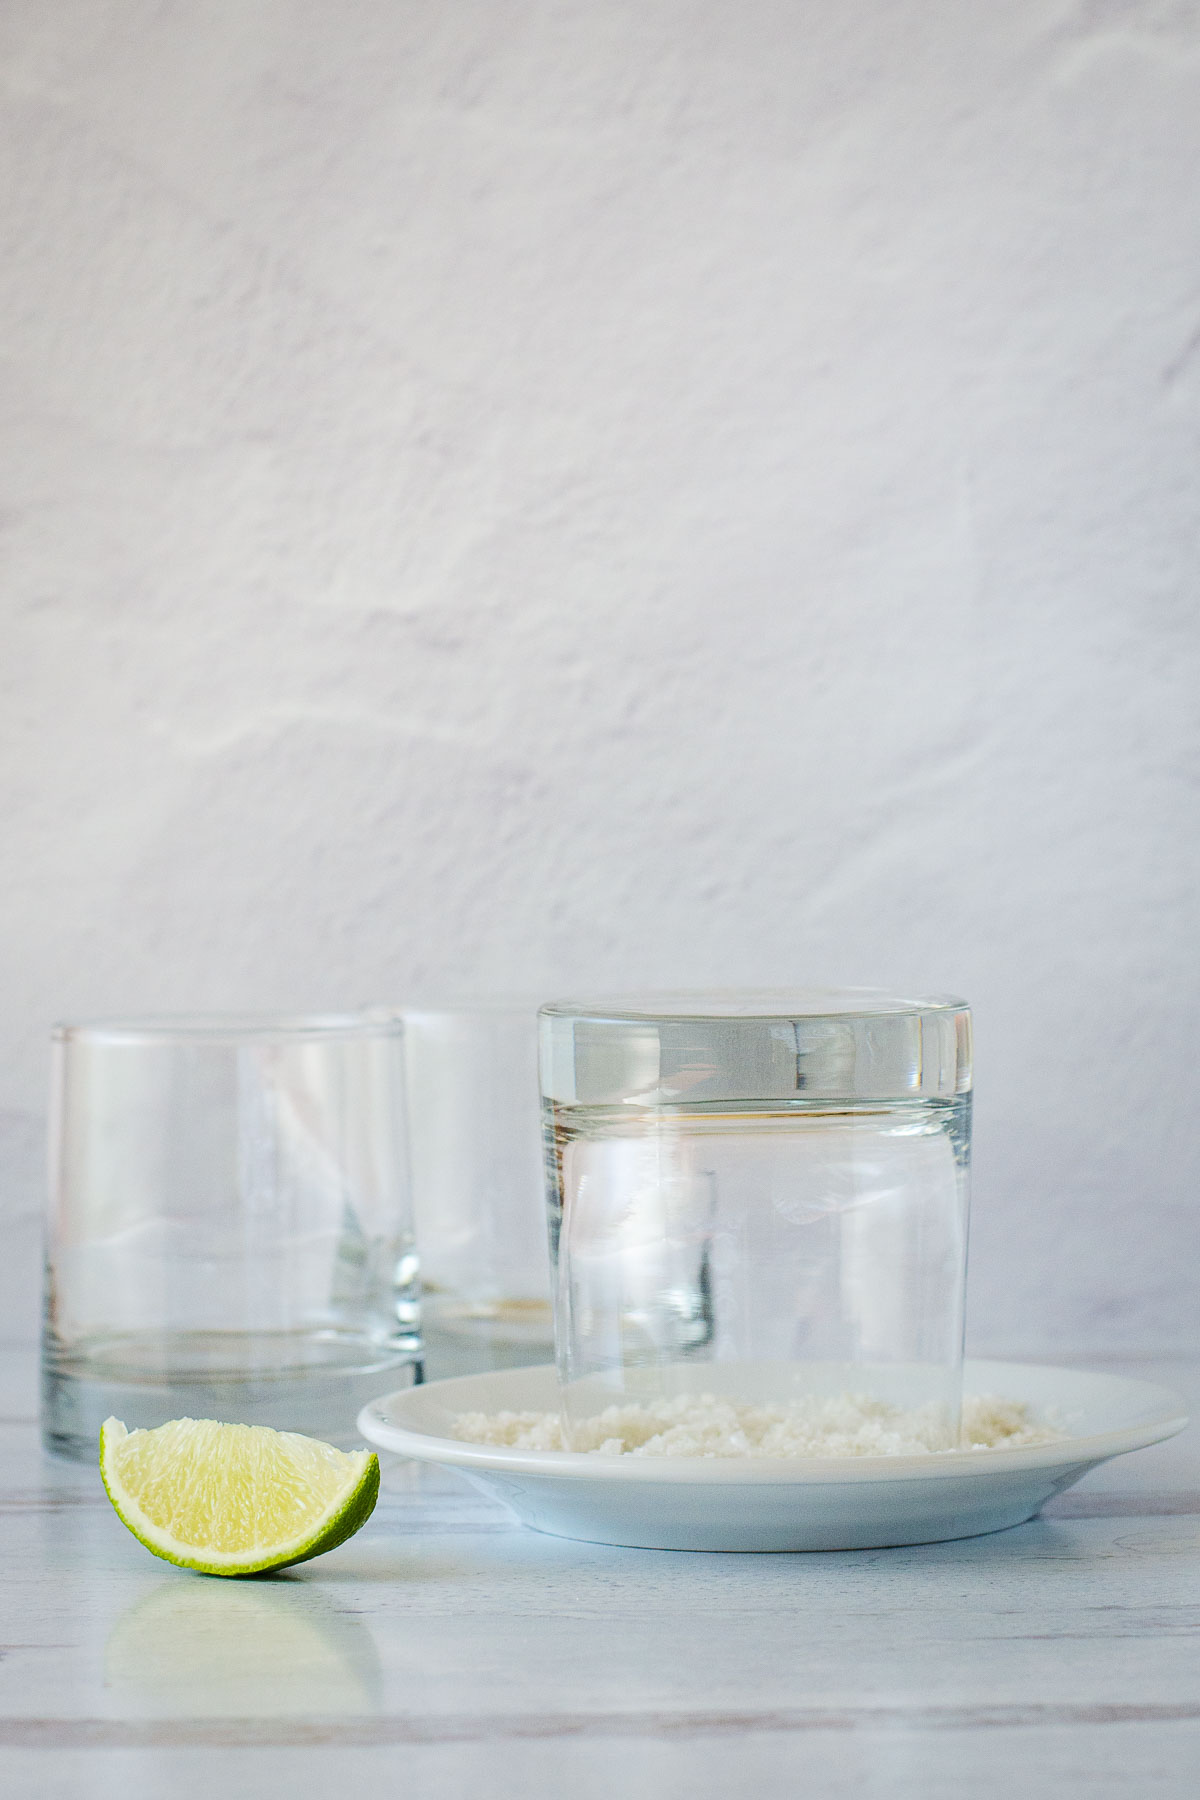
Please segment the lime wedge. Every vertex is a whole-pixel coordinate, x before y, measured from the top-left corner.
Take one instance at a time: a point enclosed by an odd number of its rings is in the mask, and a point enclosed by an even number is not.
[[[208,1420],[179,1419],[152,1430],[130,1430],[111,1416],[100,1429],[100,1469],[108,1495],[121,1520],[151,1553],[180,1566],[212,1575],[235,1576],[266,1572],[315,1557],[345,1541],[359,1529],[375,1508],[380,1480],[378,1457],[365,1450],[348,1453],[299,1434]]]

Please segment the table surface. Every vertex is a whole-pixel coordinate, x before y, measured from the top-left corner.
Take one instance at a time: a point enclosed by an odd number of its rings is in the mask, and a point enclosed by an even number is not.
[[[391,1461],[375,1516],[359,1536],[321,1560],[266,1580],[227,1582],[190,1575],[153,1560],[117,1521],[94,1470],[43,1458],[35,1418],[33,1355],[11,1350],[0,1355],[0,1504],[8,1544],[0,1626],[0,1792],[44,1797],[220,1795],[235,1800],[387,1779],[412,1796],[653,1800],[794,1796],[1195,1795],[1200,1775],[1200,1430],[1106,1465],[1024,1527],[981,1538],[909,1549],[799,1555],[712,1555],[611,1549],[536,1535],[454,1474]],[[1159,1381],[1200,1397],[1200,1361],[1075,1359]]]

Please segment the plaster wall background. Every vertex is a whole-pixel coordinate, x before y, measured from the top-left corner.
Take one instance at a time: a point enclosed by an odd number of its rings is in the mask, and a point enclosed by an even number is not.
[[[6,1332],[34,1330],[47,1025],[56,1015],[198,1007],[319,1007],[500,990],[848,981],[963,991],[977,1007],[978,1095],[972,1341],[1024,1351],[1194,1342],[1197,1307],[1197,453],[1200,446],[1200,7],[1188,0],[559,0],[172,0],[10,0],[0,11],[0,329],[3,882],[0,886],[0,1067]]]

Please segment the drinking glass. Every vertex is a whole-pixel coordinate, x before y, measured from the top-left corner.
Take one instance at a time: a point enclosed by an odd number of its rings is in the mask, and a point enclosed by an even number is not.
[[[849,1395],[920,1413],[936,1445],[957,1443],[961,1392],[971,1095],[971,1018],[964,1002],[948,997],[912,999],[869,990],[718,994],[547,1005],[541,1011],[541,1058],[555,1288],[557,1354],[567,1434],[614,1402],[656,1402],[707,1392],[751,1403]]]
[[[538,1081],[537,1004],[531,1000],[404,1010],[414,1208],[422,1262],[425,1368],[430,1378],[550,1361],[554,1353]]]
[[[58,1026],[53,1035],[50,1172],[43,1351],[43,1425],[47,1447],[58,1454],[94,1458],[100,1422],[111,1412],[131,1426],[152,1426],[182,1415],[264,1424],[348,1443],[359,1406],[388,1385],[419,1377],[420,1311],[404,1139],[403,1024],[394,1013],[279,1018],[215,1017],[111,1020]]]

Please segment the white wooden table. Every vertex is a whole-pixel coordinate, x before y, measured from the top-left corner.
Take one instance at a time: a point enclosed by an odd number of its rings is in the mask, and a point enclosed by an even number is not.
[[[360,1536],[322,1560],[267,1581],[227,1582],[191,1576],[151,1559],[117,1521],[92,1470],[42,1459],[35,1418],[34,1356],[14,1350],[2,1356],[0,1498],[5,1544],[0,1626],[0,1795],[140,1798],[368,1793],[523,1800],[728,1800],[732,1796],[922,1796],[1197,1796],[1200,1786],[1200,1429],[1097,1471],[1034,1523],[996,1536],[916,1549],[771,1557],[643,1552],[568,1543],[527,1532],[456,1476],[392,1463],[376,1515]],[[1200,1401],[1200,1364],[1124,1359],[1103,1366],[1168,1382]]]

